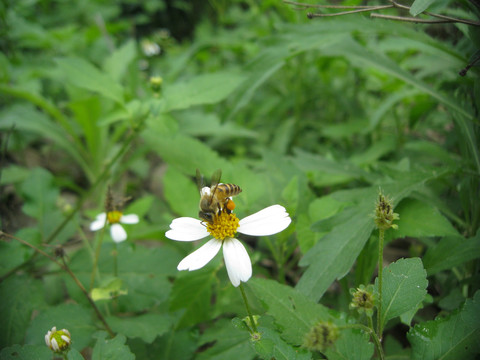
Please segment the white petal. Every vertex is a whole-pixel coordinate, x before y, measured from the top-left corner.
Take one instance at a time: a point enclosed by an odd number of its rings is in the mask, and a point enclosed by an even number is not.
[[[188,270],[190,271],[199,269],[206,265],[216,255],[220,249],[222,242],[216,239],[211,239],[205,244],[201,247],[186,257],[178,264],[177,269],[180,270]]]
[[[52,346],[53,350],[58,352],[60,350],[57,342],[55,338],[52,338],[51,341]]]
[[[70,344],[70,339],[69,337],[65,335],[61,335],[61,338],[68,344]]]
[[[170,230],[166,232],[165,236],[172,240],[181,241],[193,241],[201,239],[209,235],[209,234],[205,226],[202,225],[200,220],[188,217],[183,217],[174,219],[170,225]]]
[[[45,336],[45,342],[48,347],[52,346],[51,345],[50,340],[50,330]]]
[[[128,215],[122,215],[120,219],[120,223],[127,224],[137,224],[139,221],[139,217],[135,214],[130,214]]]
[[[224,239],[223,251],[224,259],[228,274],[230,280],[235,287],[239,286],[241,281],[245,282],[249,280],[252,274],[252,267],[250,259],[248,254],[245,248],[240,241],[234,238]]]
[[[120,224],[116,223],[114,224],[112,224],[110,228],[110,233],[113,240],[117,243],[124,241],[127,239],[127,234],[126,232]]]
[[[266,208],[239,221],[239,227],[237,231],[243,234],[257,236],[262,236],[275,234],[284,230],[291,223],[291,219],[283,206],[277,205],[273,205]]]
[[[90,224],[90,230],[92,231],[96,231],[103,228],[105,224],[106,218],[106,213],[102,213],[98,215],[97,215],[95,220]]]

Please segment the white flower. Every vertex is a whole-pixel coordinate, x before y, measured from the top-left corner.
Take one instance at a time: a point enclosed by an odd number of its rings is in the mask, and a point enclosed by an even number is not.
[[[59,353],[63,351],[67,350],[71,342],[71,336],[68,330],[64,329],[57,331],[55,325],[45,336],[45,342],[48,347],[53,351]]]
[[[135,224],[139,222],[138,216],[134,214],[124,215],[119,211],[109,211],[111,212],[98,214],[95,219],[90,225],[90,231],[96,231],[102,229],[106,223],[110,224],[110,234],[113,240],[117,243],[127,240],[127,234],[123,227],[119,224]]]
[[[284,230],[292,221],[284,207],[277,205],[273,205],[245,218],[240,220],[232,213],[223,212],[215,218],[213,223],[207,223],[206,227],[201,220],[188,217],[182,217],[173,220],[170,226],[170,230],[165,233],[166,237],[178,241],[195,241],[210,235],[214,236],[208,242],[186,257],[178,264],[177,269],[190,271],[199,269],[206,265],[219,251],[223,243],[223,253],[225,263],[230,280],[235,287],[239,286],[241,281],[245,282],[249,280],[252,274],[252,266],[248,253],[240,241],[233,237],[236,232],[248,235],[257,236],[273,235]]]

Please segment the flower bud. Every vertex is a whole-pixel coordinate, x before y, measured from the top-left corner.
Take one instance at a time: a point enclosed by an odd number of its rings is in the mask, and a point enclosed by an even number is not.
[[[317,351],[322,352],[326,349],[331,346],[335,343],[339,336],[339,332],[338,327],[334,324],[330,322],[320,322],[313,326],[310,330],[306,335],[304,339],[303,346],[311,351]]]
[[[162,77],[158,76],[153,76],[151,77],[150,78],[150,86],[153,92],[154,91],[156,93],[160,93],[162,89],[163,79]]]
[[[382,230],[386,230],[390,228],[398,229],[398,225],[394,224],[393,225],[393,221],[399,219],[399,215],[393,212],[393,204],[392,200],[382,194],[381,190],[376,204],[374,216],[374,221],[378,229]]]
[[[369,284],[366,288],[364,285],[360,285],[357,289],[349,289],[352,296],[352,301],[349,305],[350,309],[357,309],[358,312],[361,313],[365,312],[367,316],[373,316],[373,309],[375,305],[375,298],[373,285]]]
[[[68,330],[64,329],[57,331],[55,325],[45,336],[45,340],[46,344],[50,349],[56,353],[61,353],[69,350],[69,347],[71,343],[71,336]]]

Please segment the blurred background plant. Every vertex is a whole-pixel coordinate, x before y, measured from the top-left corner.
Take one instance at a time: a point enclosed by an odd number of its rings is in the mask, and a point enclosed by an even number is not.
[[[101,211],[109,184],[120,196],[132,197],[123,212],[140,215],[140,224],[128,226],[128,240],[118,245],[116,257],[113,242],[102,241],[94,300],[116,336],[111,340],[82,292],[59,266],[11,237],[0,243],[0,315],[4,324],[0,338],[1,358],[10,359],[13,352],[51,359],[43,334],[54,326],[68,329],[72,336],[71,357],[99,359],[106,350],[116,359],[325,358],[367,359],[373,356],[374,344],[365,328],[348,328],[367,319],[349,310],[350,289],[375,283],[379,239],[371,216],[380,185],[399,213],[398,230],[386,230],[384,260],[392,274],[410,275],[414,282],[406,285],[384,275],[399,293],[412,294],[410,286],[420,289],[409,299],[381,298],[394,308],[381,314],[384,354],[398,358],[435,358],[448,352],[461,359],[473,358],[478,351],[478,290],[480,235],[478,116],[480,84],[478,75],[479,27],[462,23],[418,24],[371,18],[366,14],[307,19],[307,12],[331,14],[339,10],[307,8],[275,1],[120,1],[84,0],[75,4],[61,0],[6,0],[0,6],[0,137],[1,143],[0,208],[2,232],[12,234],[51,254],[61,245],[68,266],[86,288],[91,281],[97,239],[87,226]],[[199,195],[193,178],[197,167],[207,176],[220,167],[223,181],[238,184],[244,190],[236,200],[239,219],[276,202],[286,207],[294,221],[285,232],[271,237],[243,238],[253,262],[253,278],[244,286],[259,320],[260,339],[252,340],[241,319],[246,315],[237,290],[228,282],[220,256],[200,271],[178,273],[175,266],[193,247],[167,240],[164,235],[173,217],[197,216]],[[479,10],[475,2],[416,1],[410,10],[387,9],[381,13],[427,19],[425,11],[478,22]],[[318,322],[335,324],[341,333],[333,347],[319,351],[302,347],[305,337]],[[450,324],[458,321],[461,330],[450,335]],[[464,77],[458,74],[471,64]],[[362,5],[358,0],[343,5]],[[435,327],[436,335],[426,336]]]

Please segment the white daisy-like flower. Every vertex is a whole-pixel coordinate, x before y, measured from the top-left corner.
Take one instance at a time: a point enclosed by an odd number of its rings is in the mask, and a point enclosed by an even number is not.
[[[252,274],[252,265],[248,254],[242,243],[234,237],[237,232],[248,235],[257,236],[273,235],[286,229],[291,224],[291,219],[283,206],[273,205],[240,220],[231,212],[223,211],[210,223],[205,224],[200,220],[188,217],[175,218],[170,225],[170,229],[165,235],[170,239],[178,241],[193,241],[201,239],[210,235],[214,236],[208,242],[186,257],[178,264],[177,269],[193,271],[201,268],[213,259],[223,245],[223,255],[229,278],[232,284],[237,288],[241,282],[247,282]]]
[[[71,341],[71,335],[67,329],[57,330],[55,326],[45,335],[45,342],[48,347],[53,351],[59,353],[64,351],[68,349],[70,345]]]
[[[124,228],[119,224],[135,224],[139,222],[139,218],[136,214],[123,215],[121,211],[114,210],[107,213],[102,213],[96,216],[96,218],[90,225],[90,231],[96,231],[102,229],[106,224],[110,224],[110,234],[113,240],[117,243],[127,240],[127,234]]]

